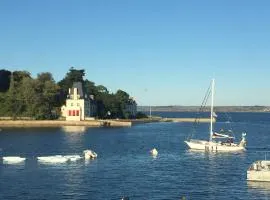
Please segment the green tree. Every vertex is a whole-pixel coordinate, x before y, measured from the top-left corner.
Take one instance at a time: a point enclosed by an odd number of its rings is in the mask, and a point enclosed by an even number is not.
[[[96,91],[97,89],[98,93],[107,94],[109,93],[108,89],[104,86],[103,85],[100,85],[96,86]]]
[[[7,92],[3,93],[5,92],[0,92],[0,116],[7,116],[6,114],[8,110],[7,111],[6,100],[7,96]]]
[[[98,92],[98,88],[96,87],[94,82],[90,81],[87,79],[84,81],[84,85],[85,91],[88,95],[89,94],[96,96],[97,96]]]
[[[47,73],[43,73],[39,74],[36,80],[35,86],[36,100],[38,105],[38,112],[36,112],[35,117],[38,119],[49,119],[53,118],[53,111],[54,107],[57,103],[56,102],[56,96],[59,90],[59,87],[55,82],[51,74],[46,72]]]
[[[9,88],[10,80],[11,72],[7,70],[2,69],[1,71],[0,69],[0,92],[7,92],[7,91]]]
[[[17,86],[20,84],[23,78],[31,78],[31,74],[27,71],[14,71],[12,74],[14,82],[14,85]]]
[[[68,89],[72,87],[74,82],[82,82],[82,83],[84,82],[83,78],[85,75],[85,70],[83,69],[79,69],[81,70],[74,69],[74,67],[71,67],[69,70],[69,71],[66,75],[64,79],[63,79],[59,82],[58,83],[58,84],[65,93],[66,95],[68,91]]]
[[[128,93],[122,90],[118,90],[115,95],[117,103],[118,103],[118,115],[122,118],[130,118],[130,113],[128,113],[125,109],[126,106],[129,102],[130,98]]]
[[[9,89],[7,93],[6,100],[6,105],[5,105],[7,109],[6,115],[9,116],[10,116],[14,119],[16,119],[18,116],[20,112],[20,109],[21,107],[17,98],[18,98],[17,93],[18,95],[18,91],[15,85],[19,84],[15,82],[13,74],[12,73],[11,77]]]
[[[39,95],[37,94],[35,89],[36,85],[36,80],[35,80],[31,78],[24,78],[20,87],[20,90],[23,91],[22,98],[24,101],[26,109],[25,112],[25,116],[28,117],[35,118],[37,112],[39,107],[38,99]]]
[[[69,88],[71,88],[72,87],[74,82],[82,82],[84,88],[84,81],[83,77],[85,76],[85,70],[83,69],[77,70],[79,69],[74,69],[74,67],[71,67],[65,76],[62,80],[58,82],[58,84],[61,89],[58,96],[58,101],[60,105],[63,105],[66,99],[68,92]]]
[[[145,114],[141,112],[137,112],[136,117],[136,119],[147,118],[149,117]]]

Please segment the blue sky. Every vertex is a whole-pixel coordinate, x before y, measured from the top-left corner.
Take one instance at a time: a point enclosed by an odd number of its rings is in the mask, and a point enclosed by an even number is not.
[[[170,0],[166,1],[152,0],[109,0],[87,1],[63,0],[30,1],[0,0],[0,68],[11,70],[28,70],[34,77],[41,72],[51,72],[57,82],[61,80],[71,66],[86,70],[86,78],[94,82],[98,85],[103,84],[113,93],[118,89],[123,89],[136,99],[139,105],[200,105],[212,77],[216,78],[216,105],[270,105],[270,1],[226,0],[203,0]]]

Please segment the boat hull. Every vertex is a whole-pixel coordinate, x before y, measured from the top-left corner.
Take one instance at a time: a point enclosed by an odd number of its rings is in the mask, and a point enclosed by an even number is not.
[[[248,170],[247,173],[247,180],[250,181],[255,181],[270,182],[270,171],[262,171]]]
[[[193,140],[189,141],[185,141],[189,148],[193,150],[213,151],[215,152],[216,151],[227,152],[244,151],[245,149],[245,147],[244,146],[240,146],[236,144],[232,143],[231,145],[222,144],[222,143],[211,142],[203,140]]]
[[[57,156],[47,156],[37,157],[38,161],[44,163],[66,163],[68,160],[68,158],[66,158],[60,155],[55,155]]]
[[[258,160],[251,164],[251,165],[247,171],[247,180],[250,181],[257,181],[270,182],[270,160]]]

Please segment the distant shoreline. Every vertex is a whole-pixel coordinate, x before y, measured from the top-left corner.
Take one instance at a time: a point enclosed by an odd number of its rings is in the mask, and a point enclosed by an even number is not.
[[[259,112],[263,113],[264,112],[270,112],[270,106],[219,106],[215,107],[215,112],[255,112],[253,113]],[[197,112],[200,110],[200,106],[151,106],[151,111],[154,112]],[[141,112],[149,112],[150,110],[150,106],[138,106],[138,108],[137,110]],[[204,111],[205,112],[210,112],[210,107],[206,107]]]

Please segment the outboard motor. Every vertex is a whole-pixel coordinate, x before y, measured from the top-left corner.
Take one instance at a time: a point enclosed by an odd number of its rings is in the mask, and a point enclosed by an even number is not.
[[[89,159],[94,159],[98,156],[97,155],[94,151],[90,150],[85,150],[83,151],[84,155],[84,156],[86,160]]]

